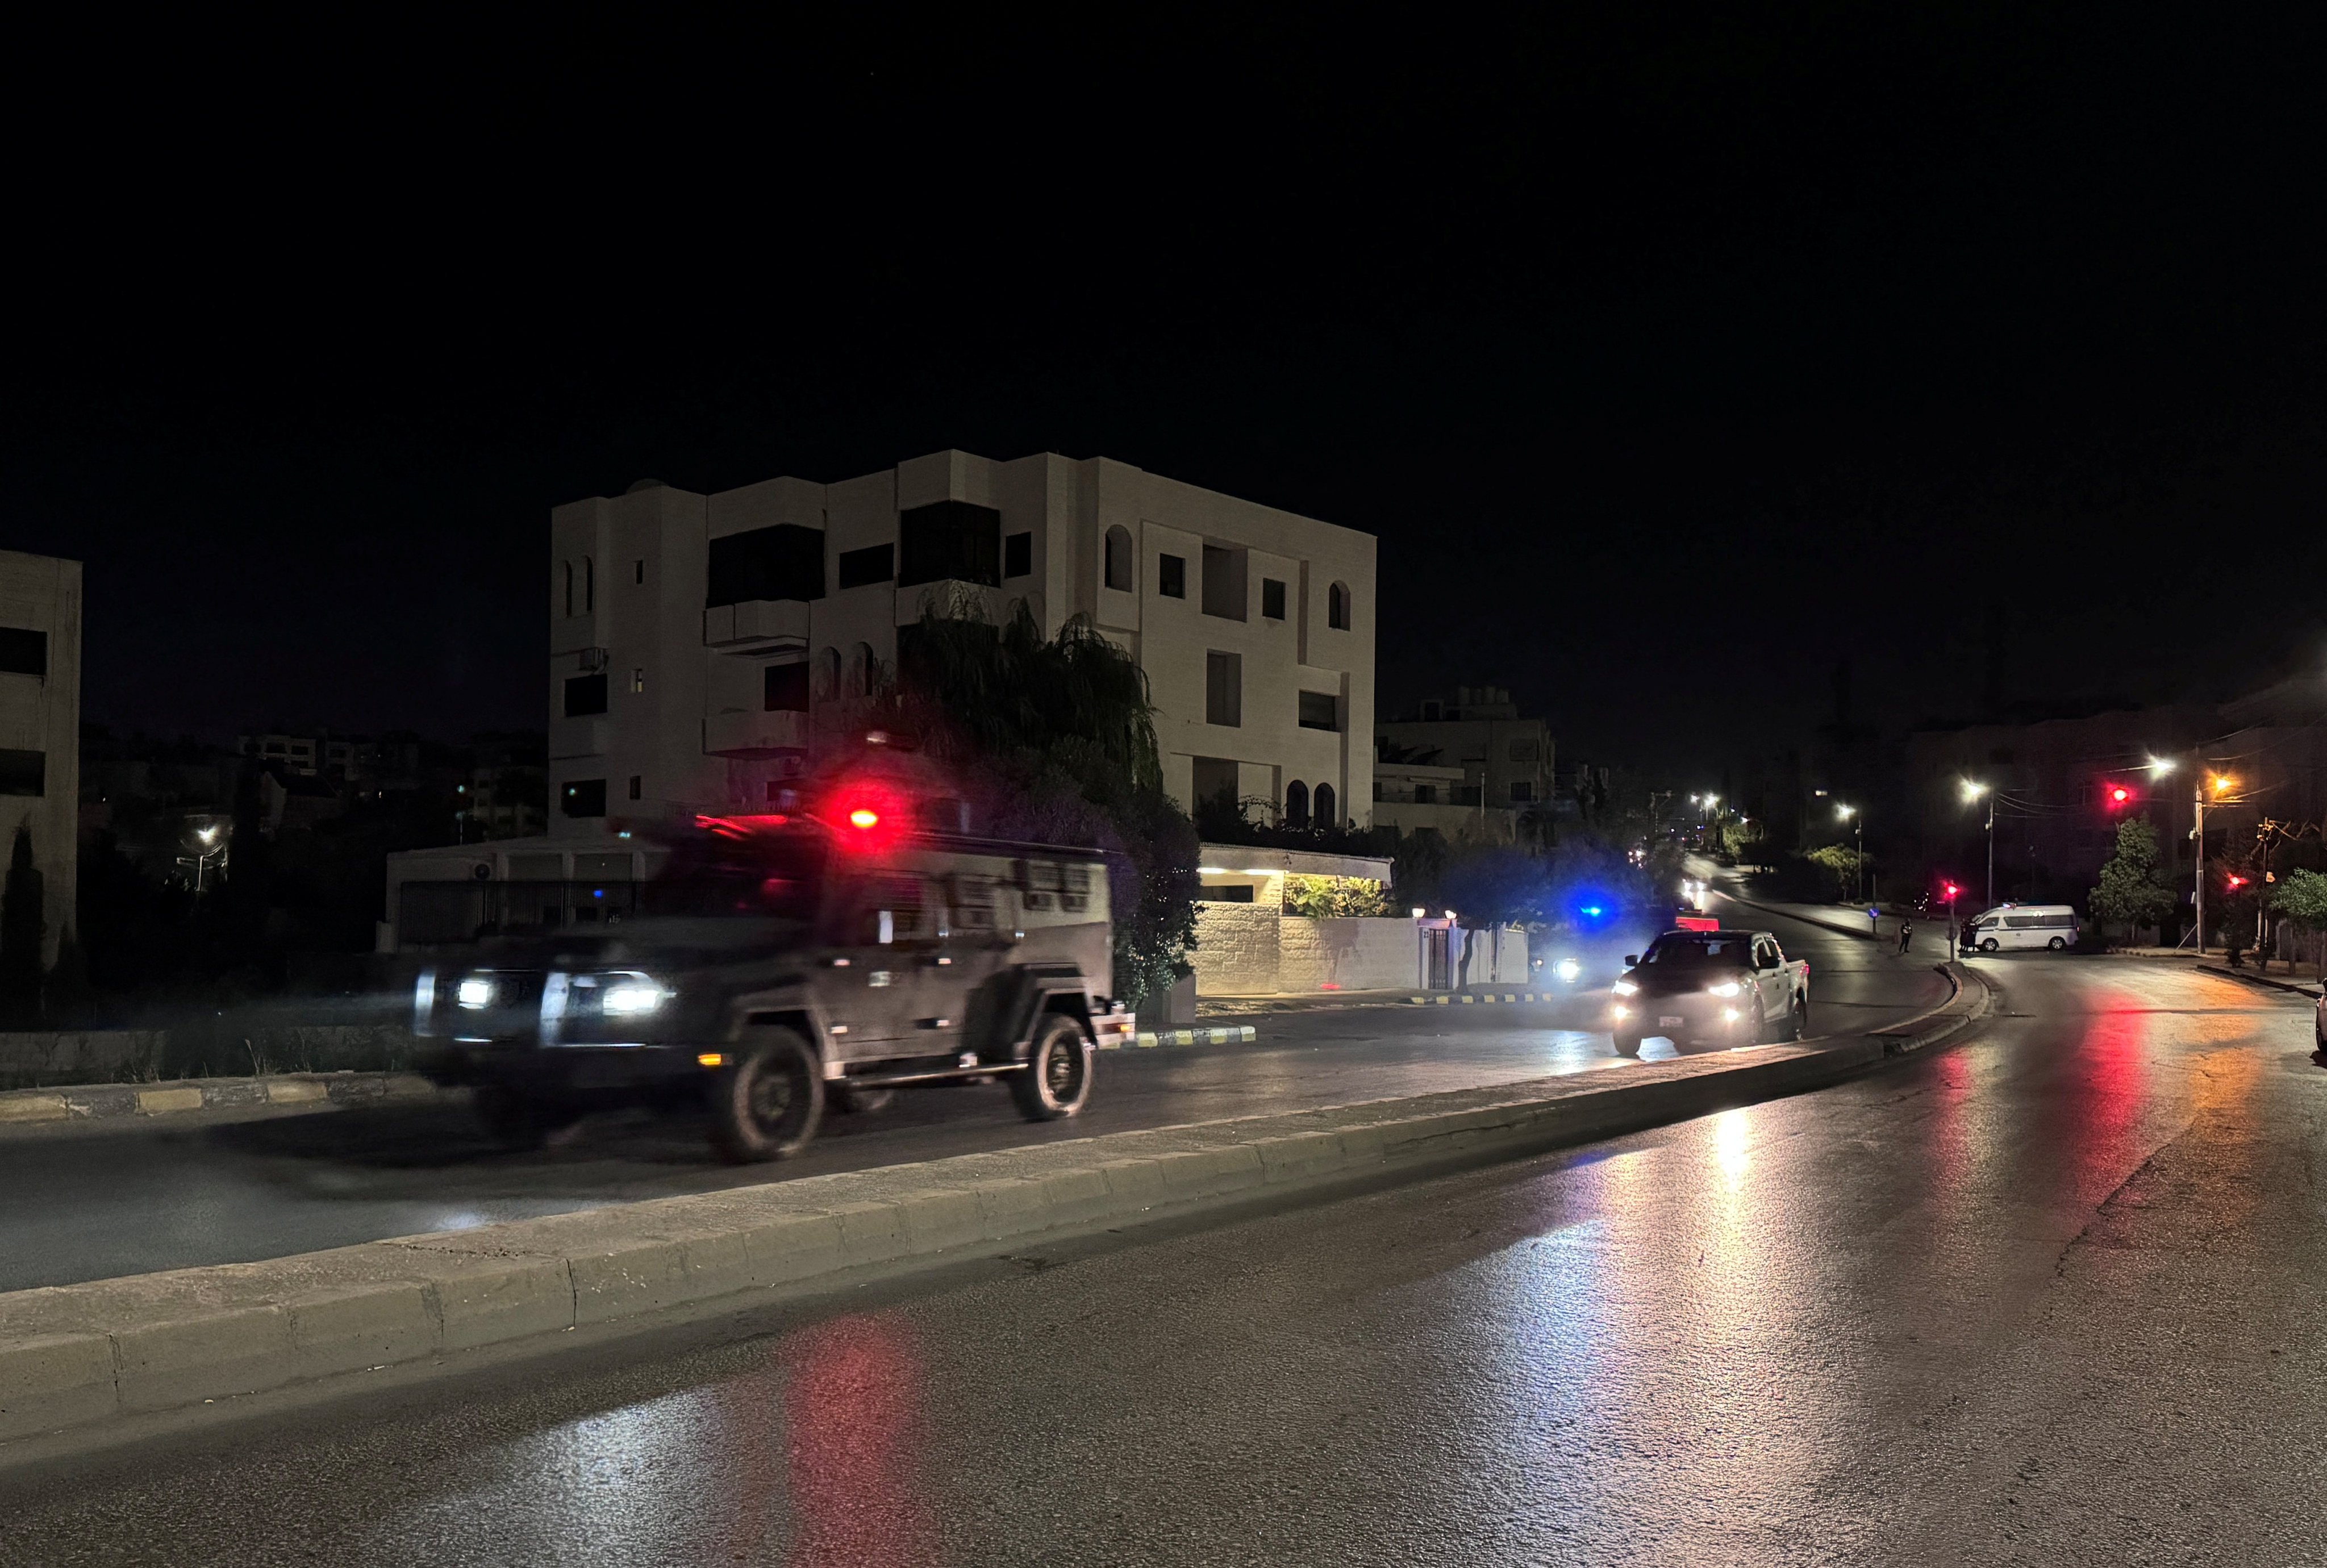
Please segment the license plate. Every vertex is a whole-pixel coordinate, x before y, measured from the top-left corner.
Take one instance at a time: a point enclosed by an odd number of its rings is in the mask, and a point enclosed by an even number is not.
[[[1684,1024],[1685,1021],[1684,1016],[1673,1015],[1659,1016],[1659,1022],[1660,1025],[1668,1026],[1677,1026]]]

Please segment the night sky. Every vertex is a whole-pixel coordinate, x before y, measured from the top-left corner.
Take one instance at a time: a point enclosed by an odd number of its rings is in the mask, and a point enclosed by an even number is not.
[[[1979,713],[1992,639],[2006,651],[2005,698],[2027,707],[2230,694],[2327,658],[2327,472],[2320,23],[2248,7],[1810,5],[1722,16],[1593,5],[1426,36],[1257,19],[1205,36],[1176,14],[1101,36],[887,21],[875,33],[152,39],[131,57],[57,61],[53,115],[20,107],[0,544],[88,562],[86,714],[115,727],[215,736],[285,723],[434,733],[542,723],[547,509],[646,477],[710,490],[785,473],[835,481],[939,448],[1106,456],[1378,535],[1384,708],[1457,682],[1498,681],[1553,721],[1564,751],[1703,770],[1782,742],[1828,714],[1844,657],[1859,721],[1896,725]]]

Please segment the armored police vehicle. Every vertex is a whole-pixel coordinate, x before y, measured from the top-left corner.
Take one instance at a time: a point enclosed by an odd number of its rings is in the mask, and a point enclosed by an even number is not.
[[[431,1041],[425,1069],[438,1083],[471,1086],[486,1128],[509,1144],[530,1144],[601,1105],[639,1101],[707,1106],[713,1149],[737,1162],[787,1158],[811,1141],[826,1111],[872,1111],[900,1088],[1002,1079],[1028,1119],[1070,1117],[1089,1103],[1097,1047],[1128,1042],[1135,1020],[1112,995],[1108,885],[1103,856],[1094,851],[984,840],[923,828],[908,797],[877,782],[835,789],[811,812],[706,818],[671,837],[660,869],[641,890],[639,911],[624,920],[488,948],[472,966],[427,971],[416,982],[415,1031]]]

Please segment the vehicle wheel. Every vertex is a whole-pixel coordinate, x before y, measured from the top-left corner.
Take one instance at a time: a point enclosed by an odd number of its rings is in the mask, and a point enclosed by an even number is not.
[[[1095,1052],[1078,1024],[1070,1016],[1046,1014],[1029,1051],[1026,1070],[1010,1076],[1011,1092],[1022,1115],[1033,1122],[1059,1119],[1077,1115],[1088,1101],[1092,1080]]]
[[[1798,1041],[1809,1037],[1809,1010],[1806,997],[1797,996],[1792,1007],[1786,1039]]]
[[[1637,1034],[1626,1034],[1619,1033],[1613,1036],[1613,1046],[1618,1054],[1629,1057],[1638,1057],[1640,1051],[1642,1037]]]
[[[826,1103],[820,1060],[808,1041],[790,1029],[772,1030],[742,1052],[734,1065],[722,1070],[712,1086],[710,1139],[714,1150],[724,1159],[738,1163],[780,1160],[795,1154],[814,1138]]]
[[[2000,944],[1998,939],[1991,937],[1982,939],[1978,945],[1978,950],[1984,953],[1994,953],[1999,949]]]
[[[2055,937],[2048,941],[2048,949],[2057,952],[2064,950],[2067,945],[2066,941],[2061,938]]]
[[[890,1088],[860,1088],[843,1084],[827,1087],[827,1097],[828,1106],[836,1114],[853,1115],[876,1112],[890,1105],[896,1092]]]
[[[472,1091],[472,1105],[479,1123],[488,1138],[503,1149],[513,1151],[537,1150],[543,1146],[551,1132],[561,1123],[558,1118],[517,1090],[501,1083],[479,1084]]]

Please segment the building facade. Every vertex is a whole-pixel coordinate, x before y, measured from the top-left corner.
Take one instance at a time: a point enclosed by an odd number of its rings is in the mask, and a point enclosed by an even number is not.
[[[79,704],[83,568],[79,562],[0,550],[0,855],[12,855],[16,831],[25,831],[42,888],[42,963],[54,965],[62,938],[75,928],[78,865]]]
[[[1379,779],[1373,821],[1406,829],[1427,826],[1458,836],[1490,842],[1512,842],[1525,818],[1551,813],[1556,764],[1555,741],[1545,720],[1523,717],[1507,690],[1496,686],[1458,687],[1453,698],[1426,698],[1412,714],[1376,724]],[[1442,770],[1459,769],[1460,779],[1447,778]]]
[[[900,636],[930,607],[972,606],[999,622],[1023,603],[1047,636],[1079,612],[1134,657],[1149,679],[1166,788],[1184,807],[1225,790],[1285,821],[1367,822],[1372,799],[1375,541],[1370,536],[1172,481],[1108,459],[1071,460],[1047,453],[1005,462],[949,450],[830,485],[784,477],[708,495],[643,481],[621,497],[583,499],[555,509],[551,520],[548,785],[552,839],[601,839],[635,823],[775,802],[895,664]]]

